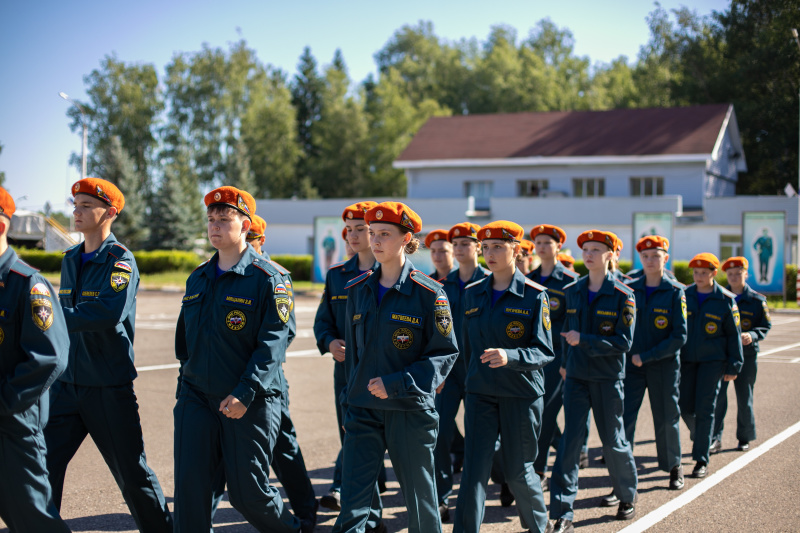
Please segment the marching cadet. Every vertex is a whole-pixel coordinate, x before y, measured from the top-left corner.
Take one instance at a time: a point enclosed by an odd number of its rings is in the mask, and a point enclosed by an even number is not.
[[[566,240],[566,233],[562,228],[547,224],[541,224],[533,228],[530,233],[537,255],[541,262],[540,266],[528,275],[530,279],[546,288],[549,298],[552,340],[555,360],[544,368],[544,391],[541,431],[538,441],[538,451],[534,467],[544,486],[550,447],[554,441],[558,427],[557,418],[563,404],[563,380],[560,373],[562,348],[561,333],[566,317],[566,298],[564,287],[578,278],[577,274],[566,269],[557,259],[560,250]]]
[[[609,232],[613,237],[615,241],[613,256],[609,265],[609,270],[614,278],[620,281],[625,282],[631,281],[634,278],[632,278],[621,271],[619,266],[619,262],[624,243],[616,234]]]
[[[564,378],[564,403],[565,429],[559,445],[550,483],[551,500],[550,517],[556,520],[553,530],[557,533],[573,531],[574,503],[578,488],[579,456],[584,441],[589,410],[593,410],[598,433],[603,444],[603,453],[615,493],[620,500],[616,518],[624,521],[634,517],[637,488],[637,472],[631,448],[626,438],[623,423],[623,380],[625,376],[625,354],[630,350],[635,326],[636,304],[632,290],[614,278],[608,267],[613,256],[617,239],[609,231],[589,230],[580,234],[577,241],[589,274],[566,286],[566,321],[561,336],[565,339],[561,373]]]
[[[282,384],[280,424],[273,452],[272,466],[276,477],[281,483],[287,495],[294,513],[300,518],[316,524],[318,504],[297,438],[296,432],[289,410],[289,385],[286,379],[281,365],[279,369]],[[284,267],[270,259],[269,255],[262,248],[265,241],[266,220],[253,213],[251,226],[247,233],[246,241],[253,247],[255,251],[282,273],[283,281],[292,302],[289,326],[289,344],[296,336],[296,325],[291,275]],[[212,520],[224,492],[225,481],[224,468],[221,464],[219,470],[219,480],[215,482],[214,499],[212,506]],[[245,191],[239,191],[247,200],[253,197]],[[255,199],[251,200],[255,206]]]
[[[469,285],[465,293],[462,352],[468,360],[465,408],[465,459],[454,523],[454,532],[478,532],[484,517],[485,497],[498,435],[502,441],[501,451],[504,475],[516,500],[521,523],[524,528],[541,532],[549,528],[541,483],[533,468],[541,422],[544,388],[542,368],[553,359],[550,311],[545,288],[525,277],[515,264],[524,230],[515,223],[501,220],[487,224],[478,231],[484,257],[492,274]]]
[[[125,198],[115,185],[100,178],[84,178],[73,185],[75,228],[83,234],[85,241],[66,250],[62,263],[59,295],[70,339],[68,367],[52,387],[50,397],[50,418],[44,432],[48,450],[47,463],[56,506],[60,509],[67,466],[87,435],[91,437],[112,472],[139,530],[149,532],[172,531],[173,521],[156,475],[147,464],[137,401],[132,381],[137,377],[133,346],[139,273],[133,254],[119,242],[111,231],[112,222],[123,212]]]
[[[345,342],[345,364],[348,371],[347,384],[342,394],[346,435],[343,450],[343,470],[346,474],[341,491],[341,510],[333,531],[339,533],[364,531],[384,451],[388,449],[408,510],[409,532],[414,533],[432,533],[441,531],[435,486],[433,453],[437,438],[438,416],[434,408],[435,389],[445,380],[458,355],[450,308],[443,286],[416,269],[405,255],[415,252],[420,243],[413,235],[421,230],[421,218],[403,203],[385,202],[368,209],[364,219],[369,225],[370,245],[379,266],[350,281],[347,303],[348,324]]]
[[[443,522],[450,520],[449,501],[453,486],[453,465],[449,457],[457,428],[455,420],[460,405],[465,396],[466,356],[461,352],[450,373],[438,392],[435,399],[436,410],[439,415],[439,432],[434,454],[436,471],[436,482],[440,516]],[[478,264],[480,245],[476,235],[481,226],[467,222],[454,225],[448,232],[448,240],[453,248],[453,254],[459,265],[458,269],[453,270],[442,282],[452,310],[454,331],[460,346],[462,346],[462,324],[464,308],[464,291],[466,286],[488,275],[487,271]]]
[[[641,238],[636,245],[643,267],[643,275],[627,284],[634,291],[638,312],[636,318],[636,334],[626,362],[626,374],[624,384],[624,413],[625,435],[633,448],[636,422],[645,392],[648,391],[654,427],[658,464],[659,469],[670,473],[669,489],[680,490],[685,486],[681,461],[679,392],[680,372],[680,349],[686,343],[687,333],[686,300],[683,285],[667,276],[665,266],[668,259],[669,240],[660,236],[652,235]],[[602,502],[607,506],[618,503],[618,497],[613,493]]]
[[[281,396],[284,389],[279,368],[285,359],[292,302],[282,274],[269,262],[260,257],[245,241],[255,207],[252,197],[226,185],[212,191],[203,198],[207,208],[209,241],[217,251],[211,259],[201,265],[189,276],[176,329],[176,355],[182,366],[179,397],[174,410],[175,426],[175,495],[176,531],[199,532],[210,530],[214,475],[221,463],[228,483],[231,504],[260,531],[297,533],[313,531],[314,525],[309,519],[298,520],[284,505],[277,489],[269,483],[268,470],[281,420]]]
[[[769,312],[766,297],[756,292],[746,283],[748,276],[748,260],[743,257],[731,257],[723,263],[722,269],[727,275],[728,289],[735,294],[741,318],[741,339],[743,347],[743,365],[734,384],[737,401],[737,450],[744,451],[749,449],[751,441],[756,439],[755,419],[753,405],[753,392],[757,371],[757,359],[759,348],[759,341],[765,338],[771,327]],[[721,443],[727,406],[727,395],[728,381],[723,381],[717,399],[714,434],[711,447],[711,453],[715,453],[721,449]]]
[[[347,381],[345,362],[345,339],[348,322],[346,312],[349,292],[344,288],[350,280],[376,268],[375,258],[370,248],[367,224],[364,219],[366,212],[378,203],[372,201],[362,201],[346,207],[342,213],[347,241],[355,253],[348,261],[333,265],[327,274],[323,295],[318,308],[314,324],[314,332],[320,354],[332,353],[334,361],[334,398],[340,439],[340,443],[344,442],[344,420],[340,398]],[[321,498],[320,505],[332,510],[341,510],[342,464],[342,451],[340,447],[335,463],[333,483],[328,493]],[[385,531],[385,526],[382,521],[382,504],[378,489],[374,492],[365,531]]]
[[[733,293],[721,287],[714,279],[719,265],[718,259],[712,253],[702,253],[695,256],[688,265],[693,271],[694,283],[685,289],[688,318],[688,339],[681,351],[680,404],[681,414],[693,438],[692,458],[696,463],[691,476],[701,478],[707,476],[710,449],[714,428],[715,406],[721,380],[733,381],[743,366],[743,357],[739,310]]]
[[[557,257],[559,262],[568,270],[575,272],[574,265],[575,261],[574,257],[568,254],[564,253],[559,253]]]
[[[431,250],[431,258],[435,268],[434,272],[430,274],[430,277],[436,280],[443,280],[453,269],[454,261],[453,248],[452,244],[448,241],[448,231],[443,229],[437,229],[430,232],[426,237],[424,242],[426,247]]]
[[[516,267],[522,271],[526,276],[533,270],[534,254],[535,247],[533,242],[523,239],[520,243],[520,253],[517,257],[516,262]]]
[[[69,338],[62,310],[55,300],[53,286],[34,269],[19,259],[16,253],[8,246],[7,237],[11,219],[16,209],[12,196],[0,186],[0,346],[2,350],[0,361],[0,482],[0,517],[13,532],[28,533],[53,532],[70,532],[69,528],[61,518],[54,504],[46,467],[46,446],[42,431],[48,419],[48,390],[67,365]]]

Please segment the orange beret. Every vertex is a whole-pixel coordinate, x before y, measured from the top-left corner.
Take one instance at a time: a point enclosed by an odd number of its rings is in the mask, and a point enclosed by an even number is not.
[[[495,239],[511,240],[519,243],[523,239],[524,233],[523,228],[517,224],[513,222],[502,220],[498,220],[490,223],[482,227],[478,232],[478,240]]]
[[[443,241],[448,242],[448,231],[441,229],[437,229],[428,233],[425,239],[425,244],[426,248],[430,248],[432,243],[435,241]]]
[[[558,261],[566,265],[574,265],[575,261],[574,257],[568,254],[564,253],[559,253],[557,256]]]
[[[709,253],[701,253],[697,255],[690,261],[689,266],[691,268],[708,268],[716,270],[719,266],[719,261],[717,257],[713,254]]]
[[[266,221],[261,217],[257,215],[252,215],[252,222],[246,238],[247,240],[258,239],[263,238],[267,225]]]
[[[463,222],[453,226],[449,231],[446,238],[451,242],[455,238],[469,238],[477,240],[477,233],[480,228],[479,225],[467,222]]]
[[[0,215],[4,215],[10,219],[11,219],[16,209],[15,203],[12,196],[7,192],[4,188],[0,187]]]
[[[347,229],[346,227],[342,229],[342,236],[343,240],[347,241]]]
[[[209,192],[204,199],[205,204],[208,208],[213,205],[226,205],[236,209],[252,220],[252,215],[254,215],[256,210],[255,199],[248,193],[231,186],[223,186]]]
[[[578,236],[577,243],[580,248],[587,242],[597,242],[607,245],[613,252],[616,248],[617,242],[619,240],[614,233],[594,229],[592,230],[584,231]]]
[[[648,235],[643,237],[637,242],[636,247],[637,252],[641,252],[648,249],[659,249],[665,252],[669,252],[669,240],[664,237],[657,235]]]
[[[748,260],[744,257],[739,256],[735,256],[728,259],[723,263],[721,269],[726,272],[729,268],[740,267],[746,270],[749,268],[749,264]]]
[[[613,237],[614,241],[614,246],[613,248],[615,252],[619,252],[622,251],[623,247],[623,242],[616,234],[612,232],[607,232]]]
[[[124,195],[113,183],[99,178],[89,177],[75,182],[72,187],[72,193],[73,197],[78,194],[86,194],[99,199],[107,204],[116,208],[118,212],[121,212],[125,203]]]
[[[342,214],[342,219],[345,221],[349,219],[364,219],[367,211],[378,204],[373,201],[362,201],[351,205],[345,208]]]
[[[547,224],[543,224],[536,226],[529,232],[532,239],[535,239],[537,235],[544,234],[554,239],[561,244],[565,243],[567,237],[565,231],[559,227]]]
[[[421,231],[422,225],[422,220],[416,213],[403,203],[388,201],[375,205],[366,212],[364,218],[367,223],[390,223],[401,227],[414,233]]]
[[[534,253],[534,243],[528,240],[524,239],[522,239],[520,245],[521,243],[521,248],[522,252],[529,255]]]

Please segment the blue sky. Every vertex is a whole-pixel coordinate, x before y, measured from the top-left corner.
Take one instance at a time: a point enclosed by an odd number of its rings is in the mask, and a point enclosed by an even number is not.
[[[593,63],[608,62],[623,54],[632,60],[649,37],[645,18],[655,5],[645,0],[543,2],[539,1],[409,0],[391,3],[357,0],[345,2],[320,1],[288,2],[232,0],[227,2],[202,0],[170,2],[143,0],[134,3],[88,0],[81,2],[0,2],[0,140],[3,147],[0,169],[6,173],[5,186],[18,201],[18,208],[41,209],[47,200],[55,210],[65,210],[69,186],[79,177],[79,171],[68,165],[70,152],[80,153],[81,137],[69,131],[68,103],[57,96],[61,90],[77,100],[85,100],[83,77],[98,67],[103,56],[115,53],[119,60],[154,64],[160,76],[175,53],[199,51],[203,43],[224,48],[243,37],[261,61],[293,74],[304,46],[310,46],[320,65],[330,62],[336,48],[341,48],[352,80],[359,82],[376,69],[373,56],[402,25],[432,20],[437,35],[448,40],[475,37],[483,41],[494,24],[512,24],[522,38],[544,17],[573,32],[577,55],[589,56]],[[728,8],[729,0],[697,0],[690,2],[661,0],[667,10],[685,5],[703,15]]]

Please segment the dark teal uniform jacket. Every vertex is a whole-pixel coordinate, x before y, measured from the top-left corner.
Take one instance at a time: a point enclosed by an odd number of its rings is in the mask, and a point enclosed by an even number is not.
[[[46,393],[49,388],[66,367],[69,339],[61,308],[56,301],[54,288],[36,270],[20,260],[12,248],[8,248],[0,258],[0,355],[0,433],[15,434],[30,434],[42,429],[47,420],[48,405]]]
[[[410,260],[406,260],[397,283],[386,292],[379,307],[377,299],[381,267],[367,272],[350,282],[347,304],[347,314],[350,320],[346,335],[346,352],[345,361],[348,372],[347,386],[343,392],[343,405],[372,409],[409,411],[434,409],[434,391],[448,375],[458,355],[458,349],[450,307],[442,285],[414,268]],[[372,395],[367,388],[370,379],[381,377],[389,399],[380,399]]]
[[[207,395],[224,398],[231,394],[248,407],[255,396],[279,396],[283,388],[280,366],[284,361],[289,332],[288,323],[292,308],[290,294],[279,271],[269,262],[261,257],[249,246],[241,260],[215,282],[218,254],[195,270],[188,279],[176,333],[176,355],[182,364],[182,380]],[[191,324],[192,335],[186,336],[186,324]]]
[[[644,276],[631,281],[628,285],[635,293],[637,313],[636,320],[636,332],[629,354],[640,354],[643,364],[679,356],[681,348],[686,343],[687,333],[687,315],[686,300],[683,290],[685,286],[665,274],[662,278],[661,283],[647,300],[645,290],[646,279]],[[633,364],[628,361],[629,367]]]
[[[681,351],[681,361],[701,363],[715,361],[726,361],[724,373],[728,375],[737,375],[743,364],[743,358],[740,332],[740,313],[735,300],[735,295],[722,287],[715,280],[712,292],[708,294],[701,308],[698,308],[697,287],[693,284],[686,288],[688,323],[688,339]]]
[[[70,337],[69,362],[66,370],[59,379],[63,382],[92,387],[117,386],[132,382],[138,376],[134,364],[134,352],[133,348],[136,308],[136,298],[139,282],[139,273],[132,253],[116,240],[112,232],[101,245],[92,259],[81,266],[81,253],[83,246],[79,244],[67,250],[62,265],[59,295]]]
[[[602,381],[623,379],[625,375],[625,354],[630,351],[634,335],[636,307],[635,299],[630,288],[618,281],[609,273],[591,304],[587,304],[588,300],[588,276],[584,276],[566,287],[566,305],[567,319],[562,331],[576,330],[580,332],[580,343],[576,346],[571,346],[563,341],[563,356],[562,367],[566,368],[569,377],[586,381]]]
[[[771,328],[771,324],[766,297],[753,290],[749,285],[745,284],[744,290],[737,302],[740,314],[742,332],[748,332],[754,341],[748,345],[743,345],[743,353],[745,357],[758,355],[759,347],[759,341],[764,339]]]
[[[468,393],[502,397],[536,398],[544,394],[544,380],[541,369],[555,358],[552,347],[550,308],[545,288],[527,278],[517,268],[510,285],[492,307],[492,276],[476,282],[468,287],[465,293],[463,346],[462,353],[467,356],[468,364],[466,387]],[[489,348],[502,348],[507,352],[508,364],[500,368],[491,368],[479,361],[484,349]]]
[[[541,266],[527,275],[529,279],[544,286],[547,290],[550,307],[550,314],[552,325],[552,338],[555,355],[554,365],[560,365],[562,350],[562,338],[560,334],[563,330],[563,326],[566,320],[566,299],[565,286],[579,278],[578,275],[565,267],[559,262],[557,262],[554,269],[544,282],[541,281]]]

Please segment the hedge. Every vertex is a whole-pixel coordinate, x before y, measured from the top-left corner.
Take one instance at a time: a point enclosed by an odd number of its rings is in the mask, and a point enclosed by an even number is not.
[[[193,252],[171,250],[157,250],[153,251],[138,251],[133,253],[140,273],[145,274],[152,274],[169,271],[191,271],[205,259]],[[23,249],[15,249],[21,259],[39,270],[47,272],[60,272],[63,252],[47,252],[39,250]],[[306,281],[310,280],[313,259],[311,255],[276,255],[271,257],[291,272],[293,279],[297,281]]]

